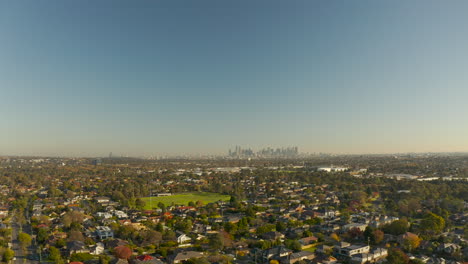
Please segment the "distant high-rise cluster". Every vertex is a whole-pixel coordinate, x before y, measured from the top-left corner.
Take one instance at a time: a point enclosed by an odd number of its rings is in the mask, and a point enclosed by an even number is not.
[[[270,147],[262,149],[256,152],[255,152],[250,148],[243,149],[242,147],[236,146],[234,150],[229,149],[228,156],[232,158],[252,158],[256,157],[257,158],[293,158],[299,156],[298,147],[274,148],[270,148]]]

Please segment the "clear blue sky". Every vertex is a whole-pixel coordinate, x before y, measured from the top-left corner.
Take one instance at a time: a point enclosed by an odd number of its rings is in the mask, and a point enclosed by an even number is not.
[[[426,0],[366,1],[253,0],[137,1],[10,0],[0,2],[0,154],[97,156],[106,154],[150,155],[164,153],[224,153],[234,145],[254,147],[296,145],[304,152],[365,153],[447,151],[468,151],[468,1],[430,1]]]

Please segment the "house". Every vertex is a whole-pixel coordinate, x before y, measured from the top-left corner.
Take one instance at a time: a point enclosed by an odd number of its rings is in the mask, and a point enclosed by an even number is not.
[[[171,193],[157,193],[152,196],[159,197],[163,197],[170,196],[173,194]]]
[[[96,235],[99,239],[104,240],[102,239],[114,238],[114,233],[110,227],[106,226],[100,226],[96,227],[96,232],[95,230]]]
[[[357,263],[362,264],[370,262],[375,262],[382,259],[387,257],[388,253],[387,249],[382,248],[378,248],[368,253],[363,253],[355,254],[351,256],[351,260],[353,263]]]
[[[120,219],[128,218],[128,215],[124,212],[119,210],[115,210],[117,211],[114,211],[114,215]]]
[[[242,216],[240,215],[228,215],[223,218],[223,220],[224,222],[237,223],[242,219]]]
[[[108,219],[112,218],[112,214],[111,214],[107,212],[98,212],[96,213],[97,217],[101,218]]]
[[[341,242],[335,249],[336,250],[338,254],[349,257],[356,254],[367,253],[369,253],[370,249],[371,248],[367,245],[352,245],[349,243],[345,242]]]
[[[204,256],[205,255],[201,252],[193,251],[183,251],[185,252],[181,252],[175,255],[171,258],[170,257],[170,262],[174,264],[180,263],[184,261],[188,260],[192,258],[200,258]]]
[[[363,232],[364,232],[367,226],[368,226],[367,224],[359,223],[353,223],[345,225],[342,228],[343,231],[345,232],[356,228]]]
[[[446,260],[443,258],[432,258],[428,260],[427,263],[428,264],[446,264]]]
[[[180,232],[177,232],[177,243],[180,245],[186,245],[190,244],[191,240],[192,239],[185,234]]]
[[[95,197],[94,199],[97,203],[104,204],[108,204],[110,202],[110,198],[108,197],[101,196],[99,197]]]
[[[395,221],[399,220],[399,218],[397,217],[387,216],[383,216],[381,217],[376,217],[371,221],[370,222],[370,226],[374,227],[375,228],[385,225],[385,224],[389,224]]]
[[[462,248],[459,245],[451,243],[442,243],[437,247],[437,251],[446,253],[447,254],[451,254],[455,252],[460,250]]]
[[[138,256],[130,261],[131,264],[163,264],[164,262],[152,256],[148,255],[140,255],[142,256]]]
[[[265,262],[266,262],[271,259],[281,259],[281,258],[289,256],[292,252],[292,250],[285,248],[287,247],[281,246],[277,246],[263,251],[262,256]]]
[[[286,237],[289,239],[294,239],[302,237],[303,233],[307,230],[303,228],[288,228],[286,231]]]
[[[120,246],[124,246],[128,245],[128,242],[124,240],[118,239],[114,239],[110,240],[106,242],[105,242],[107,246],[107,247],[112,248],[114,248]]]
[[[285,235],[281,233],[276,231],[270,231],[272,232],[267,232],[261,235],[262,238],[268,240],[273,240],[284,239]]]
[[[339,264],[338,260],[335,258],[331,256],[324,256],[326,257],[322,257],[318,260],[313,260],[318,264]]]
[[[74,262],[69,262],[69,264],[85,264],[83,262],[73,261]]]
[[[87,248],[86,247],[85,243],[81,241],[75,241],[77,240],[73,241],[67,242],[66,248],[69,255],[76,253],[89,253],[89,249]]]
[[[198,223],[193,226],[193,232],[197,234],[205,234],[211,231],[211,227],[210,225],[198,224]]]
[[[301,251],[299,252],[294,253],[290,254],[287,258],[287,261],[284,261],[285,263],[292,264],[299,261],[306,260],[310,260],[315,258],[315,254],[311,252],[307,251]]]
[[[99,255],[104,253],[105,248],[103,243],[99,242],[97,243],[93,246],[90,247],[90,254],[95,255]]]
[[[317,246],[316,250],[316,254],[317,253],[325,254],[333,249],[332,247],[322,244],[322,245]]]
[[[113,264],[129,264],[128,260],[124,259],[116,258],[114,260],[109,263]]]
[[[299,242],[302,246],[303,247],[313,244],[318,241],[318,238],[314,236],[310,236],[308,237],[302,238],[298,240]]]

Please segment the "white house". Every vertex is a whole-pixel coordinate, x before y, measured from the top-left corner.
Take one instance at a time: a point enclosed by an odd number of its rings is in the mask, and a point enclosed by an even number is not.
[[[355,254],[351,256],[351,261],[354,263],[358,263],[360,264],[370,262],[376,262],[376,261],[384,258],[387,257],[388,253],[387,249],[382,248],[378,248],[372,251],[373,252],[367,253]]]
[[[330,166],[332,167],[319,167],[318,166],[317,171],[334,172],[343,172],[349,169],[350,168],[342,167],[336,167]]]
[[[96,228],[96,234],[98,238],[102,240],[103,239],[112,238],[114,237],[114,233],[110,227],[106,226],[99,226],[97,227]]]
[[[98,212],[96,215],[101,218],[107,219],[112,218],[112,214],[111,214],[107,212]]]
[[[368,225],[363,223],[353,223],[345,225],[342,228],[343,231],[346,231],[357,228],[358,229],[361,231],[365,231],[365,230]]]
[[[340,245],[335,248],[338,254],[348,256],[352,256],[358,254],[364,254],[369,253],[370,249],[371,248],[367,245],[352,245],[349,243],[345,242],[341,242]]]
[[[104,244],[100,242],[99,242],[95,245],[91,247],[90,248],[90,254],[95,255],[99,255],[104,253],[104,248],[105,250]]]
[[[124,212],[119,210],[115,210],[117,211],[114,211],[114,215],[119,218],[121,218],[119,219],[128,218],[128,215]]]
[[[110,202],[110,198],[102,196],[100,197],[95,197],[94,200],[98,203],[108,203]]]
[[[186,245],[190,244],[191,240],[192,239],[185,234],[178,232],[177,241],[178,244],[181,245]]]

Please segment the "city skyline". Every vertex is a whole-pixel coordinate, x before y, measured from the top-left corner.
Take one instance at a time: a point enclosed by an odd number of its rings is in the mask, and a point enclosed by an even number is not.
[[[444,152],[468,152],[468,124],[464,121],[468,112],[468,80],[464,71],[468,65],[467,2],[413,1],[259,1],[243,0],[234,2],[205,0],[189,3],[174,1],[137,2],[119,1],[26,1],[0,2],[0,33],[3,39],[0,59],[0,155],[53,156],[106,156],[110,151],[128,156],[222,154],[231,146],[239,144],[258,149],[270,146],[297,146],[306,153],[366,154]]]

